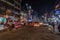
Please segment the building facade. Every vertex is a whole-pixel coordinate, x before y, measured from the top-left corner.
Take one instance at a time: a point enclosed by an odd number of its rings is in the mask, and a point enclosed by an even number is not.
[[[9,0],[0,0],[0,8],[2,8],[6,13],[7,9],[11,11],[11,12],[15,14],[19,14],[21,10],[21,1],[23,0],[11,0],[13,1]]]

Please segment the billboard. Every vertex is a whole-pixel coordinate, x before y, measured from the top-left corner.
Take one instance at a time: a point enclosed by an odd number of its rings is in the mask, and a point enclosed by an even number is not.
[[[60,14],[60,10],[56,10],[55,13],[55,15],[59,15]]]

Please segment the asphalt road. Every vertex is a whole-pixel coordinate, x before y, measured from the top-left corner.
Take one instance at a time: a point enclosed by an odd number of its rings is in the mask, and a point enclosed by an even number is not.
[[[8,32],[4,32],[0,33],[0,40],[60,40],[58,35],[53,34],[46,29],[48,28],[42,27],[41,27],[36,30],[35,28],[28,27],[24,27],[13,31]]]

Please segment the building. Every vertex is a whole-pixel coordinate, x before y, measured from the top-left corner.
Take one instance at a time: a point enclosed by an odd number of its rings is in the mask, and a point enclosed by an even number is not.
[[[19,14],[21,10],[21,1],[23,0],[11,0],[13,1],[9,0],[0,0],[0,8],[2,8],[6,13],[7,9],[13,13],[14,14],[20,15]]]

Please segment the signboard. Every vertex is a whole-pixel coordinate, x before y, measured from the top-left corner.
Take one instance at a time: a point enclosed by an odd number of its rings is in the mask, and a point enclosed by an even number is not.
[[[60,10],[56,10],[55,12],[55,16],[56,15],[60,14]]]

